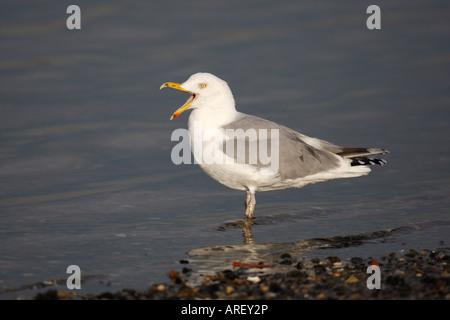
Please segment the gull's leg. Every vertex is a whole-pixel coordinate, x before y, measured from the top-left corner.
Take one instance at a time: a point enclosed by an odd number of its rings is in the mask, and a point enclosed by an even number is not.
[[[248,214],[248,209],[251,196],[250,197],[250,193],[247,189],[246,193],[245,208],[245,215],[247,218]]]
[[[243,220],[243,224],[241,227],[245,241],[245,244],[254,244],[254,242],[251,225],[253,221],[246,219]]]
[[[250,191],[246,191],[246,195],[245,206],[246,210],[248,206],[250,201],[251,196],[250,195]]]
[[[247,192],[246,201],[246,208],[245,215],[247,219],[252,219],[256,203],[255,195],[254,192],[248,190]]]

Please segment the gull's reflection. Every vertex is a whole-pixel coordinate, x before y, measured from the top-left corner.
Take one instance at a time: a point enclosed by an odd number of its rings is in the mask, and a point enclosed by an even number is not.
[[[244,239],[244,243],[247,244],[254,244],[254,242],[252,230],[252,225],[254,225],[255,224],[254,219],[244,219],[234,222],[230,222],[225,224],[225,227],[230,228],[237,228],[241,229]]]
[[[394,229],[349,235],[319,238],[306,239],[295,242],[281,243],[269,243],[259,244],[255,243],[252,228],[257,229],[258,225],[257,218],[252,221],[244,220],[226,223],[220,230],[228,228],[241,230],[244,239],[243,244],[233,244],[208,247],[193,249],[187,253],[190,258],[190,265],[196,269],[194,272],[200,275],[210,275],[239,266],[249,267],[246,272],[253,273],[262,274],[282,272],[292,268],[291,264],[299,262],[306,253],[317,249],[334,248],[336,249],[346,247],[358,246],[377,239],[381,241],[395,234],[407,232],[417,228],[417,226],[405,226]],[[289,261],[284,260],[287,255],[289,257]]]

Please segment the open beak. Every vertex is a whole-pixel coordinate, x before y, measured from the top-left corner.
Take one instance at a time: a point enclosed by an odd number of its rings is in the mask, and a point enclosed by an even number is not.
[[[198,94],[189,91],[182,88],[180,83],[168,82],[161,85],[160,89],[167,87],[190,93],[191,97],[187,100],[185,104],[184,104],[173,113],[170,119],[171,120],[177,117],[183,112],[189,108],[190,108],[192,103],[197,99],[198,95]]]

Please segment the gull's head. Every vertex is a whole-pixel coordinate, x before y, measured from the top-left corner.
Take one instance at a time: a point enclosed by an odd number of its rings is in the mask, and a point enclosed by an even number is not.
[[[160,89],[168,87],[186,92],[191,95],[184,105],[177,109],[172,115],[170,119],[171,120],[179,116],[183,112],[188,109],[198,109],[202,108],[217,109],[218,112],[231,109],[234,110],[234,100],[230,88],[226,82],[212,74],[208,73],[196,73],[183,83],[168,82],[163,84]]]

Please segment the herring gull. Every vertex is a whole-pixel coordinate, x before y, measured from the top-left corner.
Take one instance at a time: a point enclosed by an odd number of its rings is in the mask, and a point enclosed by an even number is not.
[[[252,219],[256,203],[255,192],[293,188],[299,188],[309,184],[340,178],[347,178],[367,175],[371,170],[367,165],[382,165],[387,162],[381,159],[367,157],[376,154],[386,154],[387,150],[379,148],[352,148],[342,147],[326,141],[304,135],[284,126],[262,118],[236,111],[233,95],[227,83],[223,80],[210,73],[196,73],[183,83],[166,82],[160,88],[168,87],[186,92],[191,95],[184,105],[173,113],[170,120],[174,119],[187,109],[192,109],[188,123],[191,150],[195,160],[208,175],[229,188],[246,191],[245,214],[246,219]]]

